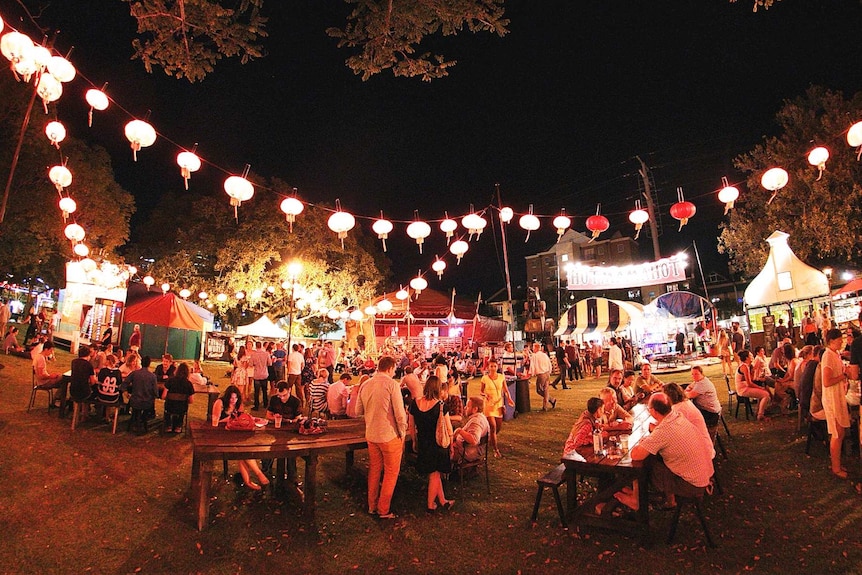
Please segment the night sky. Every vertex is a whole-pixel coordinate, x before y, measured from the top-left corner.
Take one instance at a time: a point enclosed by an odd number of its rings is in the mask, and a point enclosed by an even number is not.
[[[51,0],[39,22],[60,32],[55,45],[61,53],[74,46],[71,58],[82,75],[98,87],[109,81],[107,93],[134,116],[149,118],[163,137],[133,161],[121,128],[129,118],[116,107],[96,115],[92,129],[86,129],[83,93],[90,85],[76,80],[60,102],[59,115],[74,135],[110,149],[119,183],[135,195],[141,220],[166,189],[182,190],[174,158],[180,146],[199,144],[198,153],[217,167],[207,165],[191,179],[192,192],[223,196],[223,170],[239,174],[248,163],[257,174],[278,177],[298,188],[302,200],[341,204],[353,213],[409,221],[416,209],[425,220],[465,214],[472,202],[479,210],[494,200],[495,183],[500,185],[504,203],[523,214],[532,202],[537,214],[555,215],[564,206],[580,232],[599,201],[615,232],[633,233],[627,217],[638,191],[637,154],[653,169],[663,215],[662,252],[669,256],[696,240],[707,271],[726,273],[726,262],[714,249],[723,207],[714,197],[724,175],[746,192],[731,160],[776,130],[773,118],[783,100],[801,95],[811,83],[851,93],[862,89],[861,3],[856,0],[810,1],[786,0],[752,14],[751,0],[627,1],[507,1],[510,34],[503,38],[484,34],[432,39],[428,47],[458,61],[448,77],[429,83],[382,74],[364,82],[343,64],[348,54],[324,33],[328,26],[342,26],[349,6],[336,0],[267,0],[263,11],[269,16],[266,58],[244,65],[224,61],[200,84],[169,78],[159,70],[148,76],[139,61],[129,61],[135,23],[120,0]],[[431,287],[457,288],[464,296],[489,295],[505,285],[494,234],[486,232],[457,268],[451,264],[442,282],[431,279]],[[388,243],[397,281],[404,282],[446,249],[436,225],[422,258],[401,225]],[[549,248],[556,234],[547,219],[526,245],[517,224],[508,229],[514,286],[524,285],[523,255]],[[681,234],[667,212],[680,185],[698,213]],[[32,23],[15,21],[21,10],[10,0],[0,0],[0,13],[23,32],[36,36]],[[253,201],[270,202],[277,211],[279,197],[259,189]],[[653,257],[649,238],[640,237],[643,259]],[[371,221],[358,220],[370,232]]]

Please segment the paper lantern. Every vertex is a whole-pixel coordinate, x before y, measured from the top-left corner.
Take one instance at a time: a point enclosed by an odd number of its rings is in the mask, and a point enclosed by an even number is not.
[[[528,240],[531,232],[539,229],[540,225],[539,219],[533,213],[533,205],[530,204],[528,213],[519,218],[519,224],[521,228],[527,231],[527,234],[525,240],[525,244]]]
[[[761,179],[761,185],[769,191],[773,192],[767,203],[768,204],[772,202],[780,189],[786,186],[789,180],[788,174],[784,169],[776,167],[768,170],[764,173]]]
[[[610,225],[608,219],[600,214],[600,203],[597,206],[596,214],[589,217],[586,222],[586,227],[592,234],[591,241],[597,239],[600,234],[608,229]]]
[[[442,275],[446,268],[446,262],[437,258],[432,265],[432,270],[438,274],[438,279],[442,279]]]
[[[384,298],[384,299],[377,303],[377,309],[385,314],[386,313],[392,310],[393,305],[389,300]]]
[[[228,298],[227,294],[223,293],[219,293],[216,297],[217,302],[222,303],[226,302]]]
[[[722,179],[723,187],[718,194],[718,199],[725,204],[725,207],[724,216],[734,207],[734,202],[739,198],[739,191],[736,187],[729,185],[727,178],[723,177]]]
[[[206,300],[209,298],[209,294],[205,291],[200,291],[202,292],[199,292],[198,296],[200,300]]]
[[[162,284],[161,285],[161,289],[165,295],[169,290],[170,292],[170,284],[166,282]]]
[[[183,288],[179,293],[179,294],[181,298],[186,299],[191,295],[191,291],[185,288]]]
[[[826,166],[826,162],[829,157],[829,152],[827,148],[823,147],[816,147],[810,151],[807,158],[809,163],[810,164],[818,169],[818,175],[817,180],[819,181],[821,178]]]
[[[154,285],[155,281],[153,277],[149,275],[146,275],[142,280],[144,284],[148,287],[148,289],[153,285]]]
[[[0,39],[0,51],[13,65],[17,62],[23,59],[28,59],[30,53],[34,47],[32,40],[24,34],[14,31],[3,35]]]
[[[59,81],[63,83],[67,83],[73,80],[76,75],[76,69],[67,59],[61,56],[53,56],[47,63],[47,68],[50,74]]]
[[[849,145],[855,148],[862,147],[862,121],[856,123],[848,130],[846,138]],[[857,157],[858,160],[858,154]]]
[[[81,226],[76,223],[71,223],[66,226],[64,230],[65,237],[71,241],[76,242],[80,242],[84,240],[85,234],[85,230]]]
[[[340,317],[340,313],[336,310],[334,309],[330,309],[326,314],[328,318],[332,320],[336,320]]]
[[[59,206],[61,210],[63,215],[64,221],[68,218],[69,215],[75,212],[77,208],[76,203],[72,198],[68,197],[64,197],[59,200]]]
[[[395,294],[396,299],[403,301],[409,298],[409,292],[402,288]]]
[[[634,239],[637,240],[644,223],[646,223],[649,219],[649,213],[641,207],[640,200],[636,200],[635,209],[629,215],[629,221],[635,225],[635,233]]]
[[[201,166],[201,160],[194,152],[186,151],[178,153],[176,161],[181,170],[181,176],[184,180],[185,189],[188,190],[188,181],[191,177],[191,173],[199,170]]]
[[[466,241],[462,240],[457,240],[450,245],[450,252],[457,257],[457,265],[460,265],[460,261],[463,256],[469,249],[469,245]]]
[[[340,201],[336,199],[336,211],[328,218],[328,226],[332,231],[336,233],[341,242],[342,250],[344,247],[344,238],[346,238],[349,231],[355,227],[355,220],[354,216],[347,212],[341,210]]]
[[[62,95],[62,84],[51,75],[52,74],[44,73],[39,76],[36,90],[42,101],[47,114],[47,104],[58,100]]]
[[[681,231],[682,227],[687,224],[688,220],[696,214],[696,206],[692,202],[685,201],[683,193],[682,187],[677,187],[678,201],[671,206],[670,213],[672,217],[680,221],[679,231]]]
[[[556,217],[553,221],[553,225],[556,229],[557,233],[557,243],[568,228],[571,226],[571,220],[565,213],[565,208],[563,208],[560,215]]]
[[[420,254],[422,254],[422,246],[425,239],[430,235],[431,231],[430,225],[423,221],[417,219],[407,226],[407,232],[408,236],[415,240],[419,247]]]
[[[420,275],[410,280],[409,286],[415,291],[418,296],[422,291],[428,287],[428,282]]]
[[[78,256],[83,258],[88,256],[90,251],[87,245],[82,243],[77,243],[73,248],[73,252]]]
[[[85,98],[90,107],[88,114],[88,126],[92,127],[93,110],[105,111],[109,104],[109,99],[103,90],[95,89],[90,89],[85,93]]]
[[[386,243],[386,239],[388,239],[388,234],[392,232],[393,228],[393,223],[383,217],[383,213],[381,210],[380,218],[372,224],[372,229],[377,235],[378,239],[381,239],[384,252],[387,252]]]
[[[89,258],[84,258],[80,263],[82,268],[85,272],[89,273],[97,269],[96,262]]]
[[[297,215],[299,215],[304,209],[304,204],[295,197],[288,197],[281,201],[280,207],[281,211],[285,213],[287,221],[289,225],[289,230],[292,234],[292,227]]]
[[[364,315],[362,311],[357,309],[352,311],[349,314],[349,318],[355,321],[361,321],[364,319]]]
[[[156,133],[152,125],[141,120],[133,120],[125,125],[125,135],[129,141],[133,152],[133,158],[135,162],[137,158],[136,154],[141,148],[150,146],[156,141]]]
[[[31,76],[39,70],[39,66],[32,57],[32,51],[26,58],[18,60],[11,65],[15,73],[22,78],[25,83],[29,83]]]
[[[363,310],[364,314],[368,316],[374,316],[377,314],[377,310],[375,306],[371,305],[370,305]]]
[[[49,169],[49,179],[55,186],[58,192],[62,192],[63,189],[70,186],[72,182],[72,174],[65,166],[57,165]]]
[[[500,218],[503,223],[507,224],[511,222],[514,216],[514,213],[511,207],[503,207],[500,211]]]
[[[66,135],[66,130],[62,123],[58,121],[51,121],[46,126],[45,133],[52,145],[59,149],[59,143],[65,139]]]
[[[453,219],[449,218],[448,213],[445,213],[445,219],[440,222],[439,226],[441,231],[445,233],[446,237],[447,245],[449,245],[450,241],[454,234],[454,233],[458,226],[457,222]]]
[[[235,221],[238,217],[238,208],[242,202],[251,199],[254,194],[254,186],[243,176],[230,176],[225,181],[223,185],[225,191],[230,198],[230,205],[234,207],[235,217]]]
[[[471,240],[475,234],[477,241],[487,224],[487,220],[476,213],[471,211],[471,212],[462,218],[462,225],[468,230],[469,238]],[[471,205],[471,210],[473,209]]]
[[[246,296],[245,292],[241,290],[235,292],[235,299],[239,300],[243,300]]]

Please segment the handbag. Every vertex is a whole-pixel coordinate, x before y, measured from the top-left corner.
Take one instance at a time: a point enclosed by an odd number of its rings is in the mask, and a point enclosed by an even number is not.
[[[255,428],[254,418],[250,414],[242,413],[236,417],[229,419],[225,427],[227,430],[240,431],[253,431]]]
[[[451,421],[444,413],[443,408],[444,404],[441,400],[439,403],[440,410],[436,427],[436,443],[443,448],[449,448],[453,434],[454,433],[452,428]]]

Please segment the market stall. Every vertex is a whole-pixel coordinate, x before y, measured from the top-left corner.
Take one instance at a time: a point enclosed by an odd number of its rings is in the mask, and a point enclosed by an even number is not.
[[[849,322],[860,323],[860,313],[862,313],[862,278],[857,278],[838,289],[832,292],[832,306],[833,318],[838,325],[842,325]]]
[[[714,331],[714,310],[712,304],[700,295],[685,291],[673,291],[660,295],[644,307],[644,322],[645,328],[641,342],[642,355],[647,356],[674,354],[679,356],[709,351],[710,336]]]
[[[769,256],[762,270],[751,282],[744,292],[744,296],[750,333],[751,346],[764,345],[768,351],[775,347],[774,327],[782,317],[794,333],[795,341],[799,344],[799,332],[793,328],[800,325],[805,313],[814,314],[829,302],[829,280],[823,272],[804,263],[794,254],[788,243],[789,234],[780,231],[776,231],[766,239],[770,246]]]
[[[626,332],[632,341],[638,341],[643,330],[643,306],[637,302],[614,300],[598,297],[590,297],[575,303],[560,319],[560,326],[554,335],[558,337],[573,339],[580,343],[589,340],[601,340],[605,334]]]

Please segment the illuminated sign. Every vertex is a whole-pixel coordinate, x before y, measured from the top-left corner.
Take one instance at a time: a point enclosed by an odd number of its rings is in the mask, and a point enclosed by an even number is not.
[[[567,290],[586,290],[621,289],[663,284],[684,281],[686,277],[687,257],[682,253],[675,256],[641,264],[637,264],[621,266],[590,266],[578,264],[570,264],[566,266]]]

